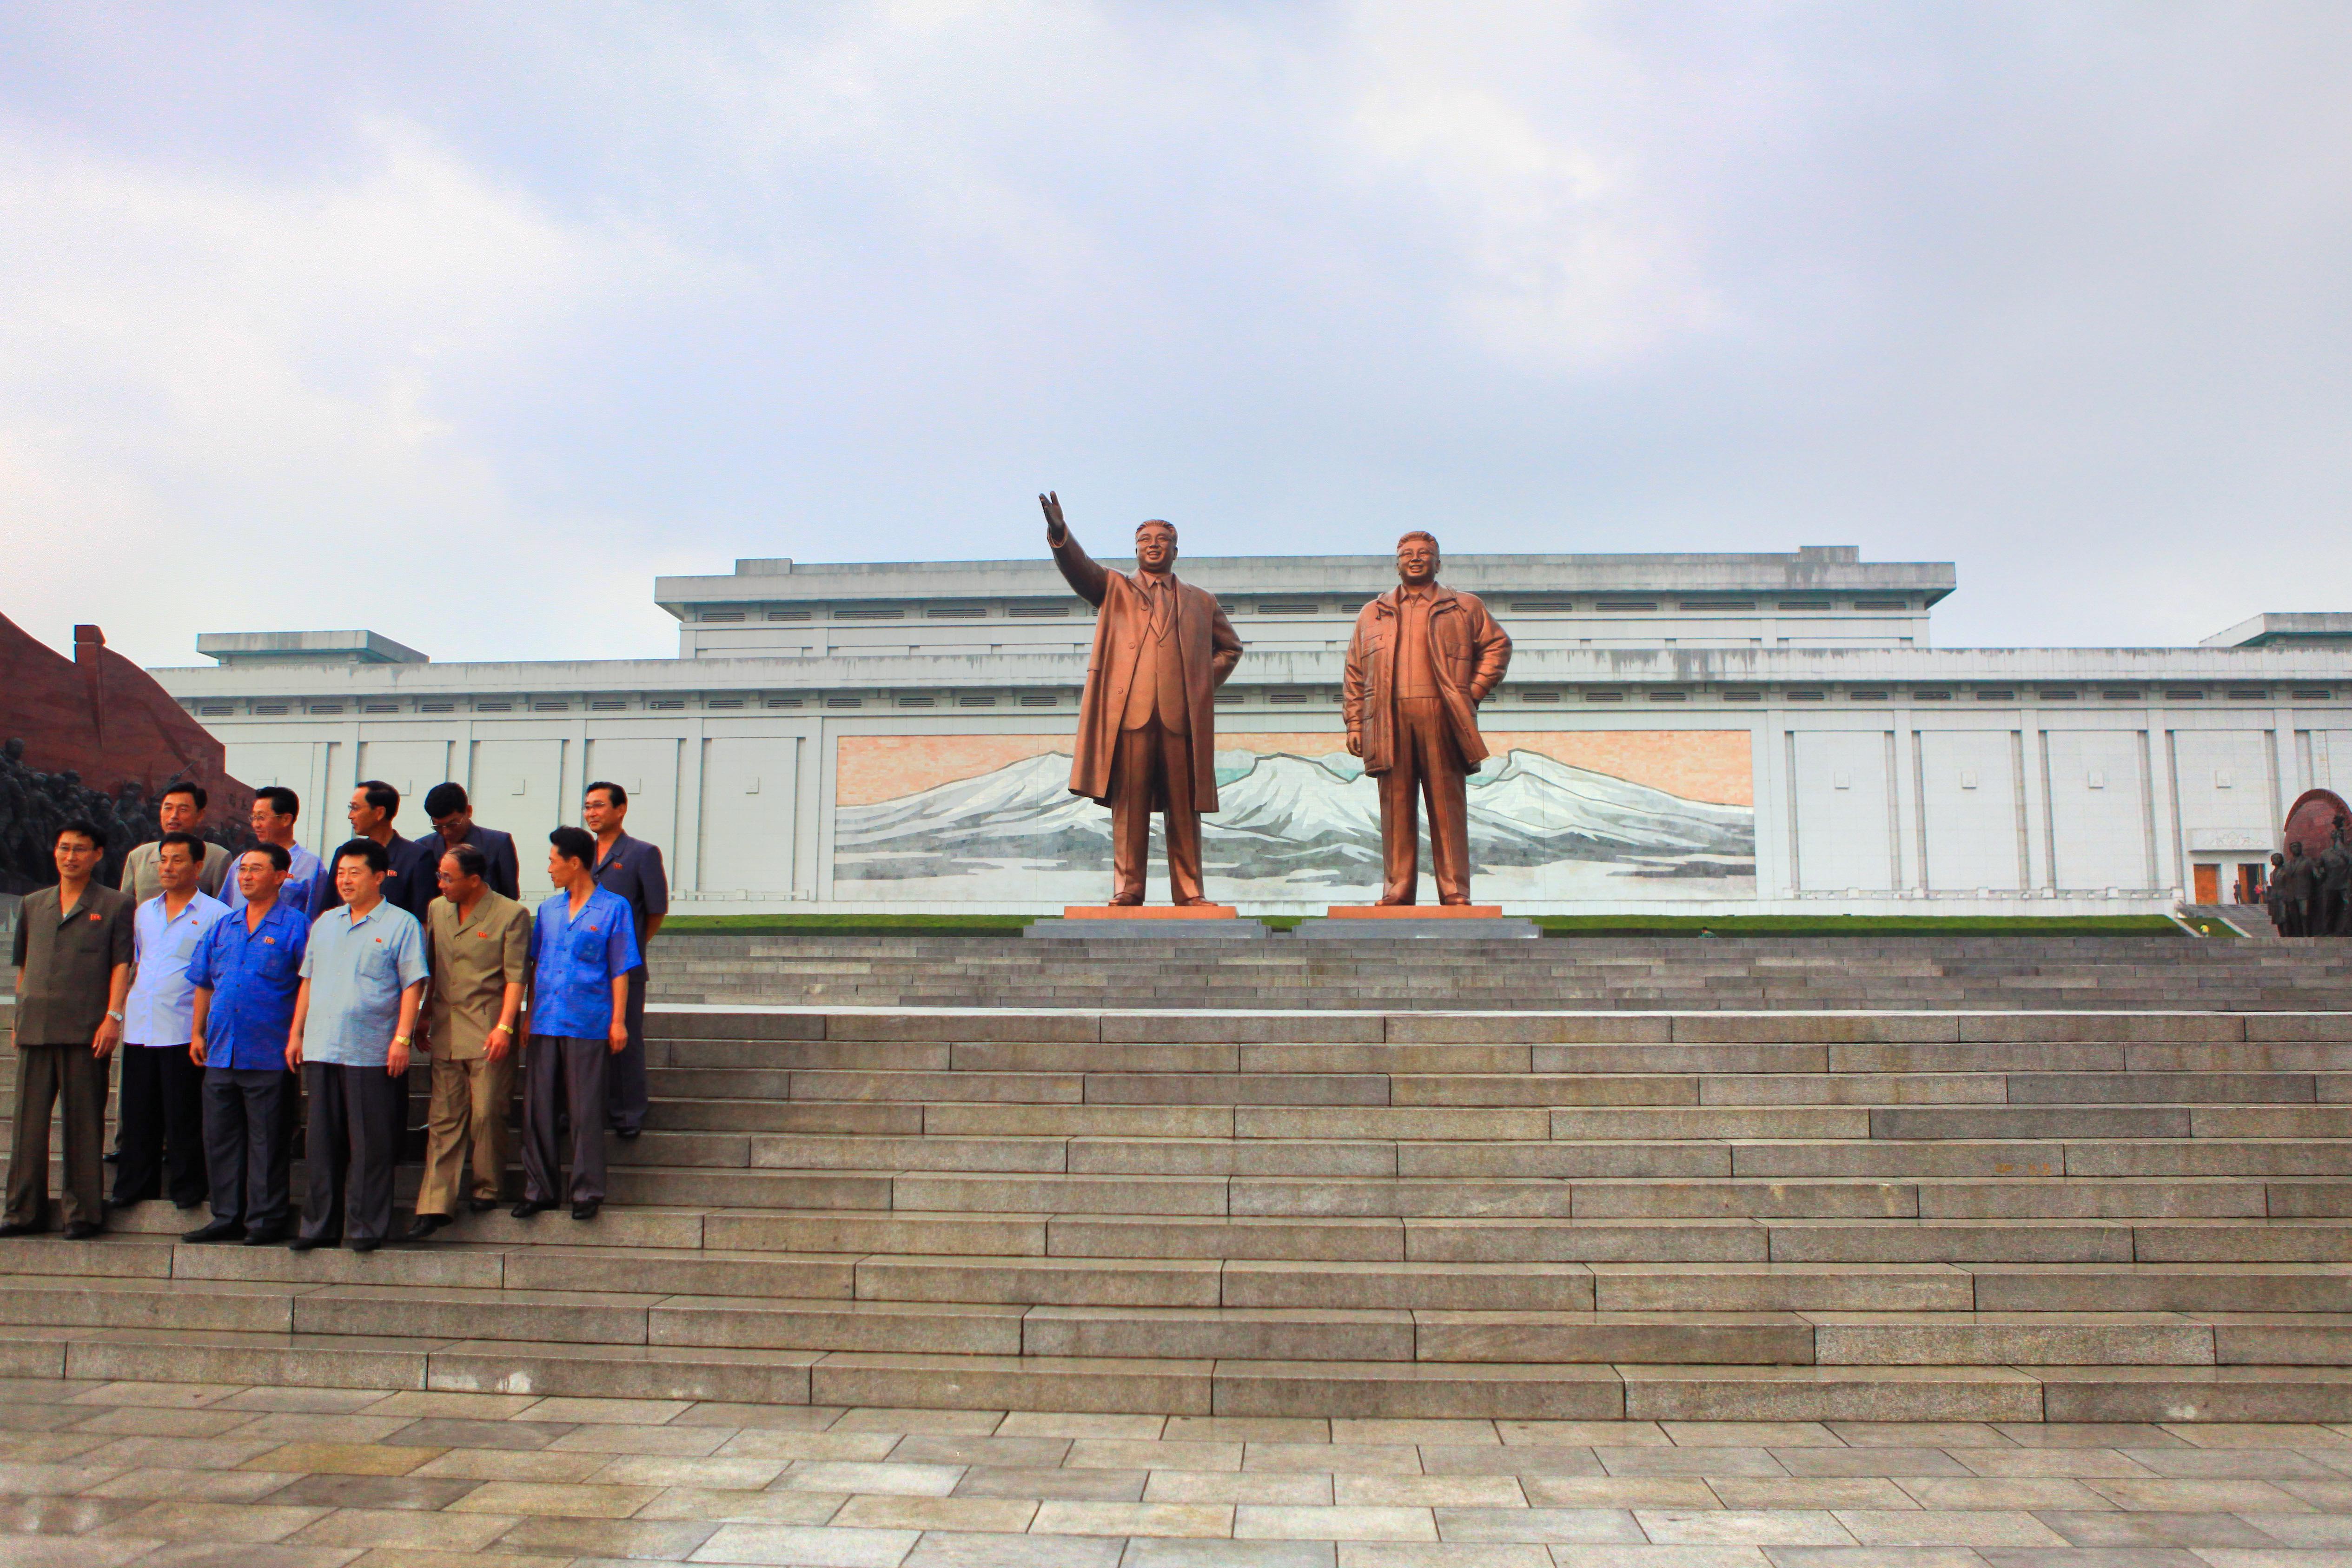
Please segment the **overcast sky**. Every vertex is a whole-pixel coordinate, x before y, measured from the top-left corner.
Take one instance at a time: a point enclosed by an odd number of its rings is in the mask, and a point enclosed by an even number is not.
[[[1194,554],[1384,550],[1402,527],[1433,526],[1452,551],[1762,550],[1853,542],[1871,559],[1954,559],[1961,586],[1937,618],[1942,645],[2190,642],[2261,610],[2352,609],[2352,9],[2324,4],[1139,5],[112,6],[16,1],[0,20],[0,611],[60,647],[83,620],[142,663],[191,664],[198,631],[368,626],[443,659],[658,655],[676,651],[653,575],[730,570],[732,558],[959,559],[1041,552],[1035,491],[1058,487],[1079,535],[1114,552],[1135,518],[1170,517]]]

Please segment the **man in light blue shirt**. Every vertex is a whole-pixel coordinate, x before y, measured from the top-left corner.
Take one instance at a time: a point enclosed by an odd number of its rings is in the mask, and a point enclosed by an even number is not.
[[[205,844],[190,831],[168,832],[158,844],[153,865],[163,891],[139,905],[134,915],[134,979],[124,1007],[123,1071],[119,1110],[121,1150],[110,1207],[118,1208],[166,1195],[183,1210],[197,1207],[207,1195],[202,1131],[202,1071],[189,1057],[194,997],[186,971],[198,944],[209,927],[226,913],[226,906],[199,889]]]
[[[293,1107],[299,1082],[285,1061],[310,923],[302,911],[279,901],[291,857],[280,844],[262,843],[242,854],[235,877],[244,901],[206,930],[187,971],[195,994],[191,1055],[204,1069],[204,1117],[212,1218],[207,1225],[182,1235],[183,1241],[205,1243],[241,1240],[255,1247],[284,1240],[289,1228],[289,1186]]]
[[[337,849],[331,875],[341,902],[316,918],[308,939],[285,1060],[303,1073],[308,1106],[306,1153],[307,1189],[301,1228],[289,1246],[299,1252],[331,1243],[337,1209],[343,1213],[342,1239],[353,1251],[373,1251],[390,1231],[398,1125],[413,1035],[427,973],[422,930],[415,917],[382,897],[391,857],[375,840],[354,839]]]
[[[628,1046],[627,1005],[631,973],[641,961],[628,901],[599,885],[593,873],[596,841],[584,829],[564,825],[550,834],[549,875],[558,892],[539,907],[532,936],[522,1139],[526,1194],[511,1213],[523,1219],[557,1206],[560,1177],[558,1123],[568,1103],[572,1142],[569,1193],[574,1220],[593,1219],[605,1193],[604,1118],[608,1061]]]
[[[286,852],[289,863],[275,901],[278,905],[308,915],[316,909],[324,869],[320,858],[294,841],[294,831],[299,810],[299,796],[289,788],[273,785],[257,789],[248,821],[255,837],[263,845],[276,845]],[[234,865],[228,880],[218,896],[232,911],[241,907],[246,901]]]

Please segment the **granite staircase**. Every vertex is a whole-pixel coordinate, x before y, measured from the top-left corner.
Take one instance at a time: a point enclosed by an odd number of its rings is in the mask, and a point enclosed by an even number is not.
[[[831,1010],[679,1006],[655,1012],[653,1126],[615,1153],[612,1204],[598,1219],[468,1218],[431,1243],[362,1255],[176,1243],[191,1218],[149,1204],[101,1242],[0,1241],[0,1375],[483,1390],[766,1402],[1258,1415],[1798,1419],[2343,1421],[2352,1407],[2352,1012],[1562,1012]]]
[[[2294,1010],[2352,1009],[2352,940],[2257,941],[2175,934],[2036,936],[1620,936],[1425,942],[1389,937],[1305,941],[1281,933],[1261,940],[1093,940],[837,932],[665,932],[653,967],[655,1002],[803,1006],[1301,1009],[1452,1008],[1512,1010],[1916,1009]]]

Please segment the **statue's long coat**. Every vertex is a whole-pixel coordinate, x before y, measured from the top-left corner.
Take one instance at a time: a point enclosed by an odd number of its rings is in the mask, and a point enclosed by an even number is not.
[[[1147,631],[1148,605],[1129,575],[1093,561],[1068,534],[1054,552],[1056,564],[1076,594],[1098,610],[1074,753],[1070,791],[1108,804],[1119,724]],[[1240,661],[1244,646],[1213,595],[1179,580],[1175,643],[1181,664],[1196,807],[1204,813],[1218,810],[1214,758],[1213,694]],[[1165,810],[1165,800],[1155,797],[1150,809]]]

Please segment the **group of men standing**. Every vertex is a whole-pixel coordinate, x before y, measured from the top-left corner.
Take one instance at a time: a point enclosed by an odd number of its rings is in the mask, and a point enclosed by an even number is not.
[[[353,836],[323,862],[292,841],[300,802],[282,786],[258,790],[250,821],[257,846],[235,857],[195,835],[207,799],[194,785],[174,785],[161,802],[162,838],[128,856],[118,890],[96,882],[104,840],[91,823],[66,823],[55,836],[58,884],[26,896],[17,921],[14,1141],[0,1237],[46,1230],[51,1111],[62,1108],[66,1167],[61,1218],[68,1239],[99,1235],[107,1209],[164,1196],[185,1210],[209,1199],[211,1219],[184,1240],[373,1249],[389,1238],[413,1059],[431,1059],[424,1177],[405,1239],[422,1240],[452,1221],[461,1202],[478,1214],[502,1201],[509,1110],[521,1063],[524,1190],[518,1218],[570,1202],[575,1219],[593,1219],[605,1197],[604,1132],[636,1137],[646,1115],[644,949],[667,911],[660,851],[625,833],[627,791],[600,780],[583,792],[583,821],[550,834],[549,880],[558,891],[533,914],[520,903],[518,852],[510,835],[476,825],[463,787],[444,782],[425,796],[434,832],[411,841],[394,830],[401,796],[389,784],[367,779],[354,788],[347,812]],[[117,1154],[100,1153],[110,1061],[124,1058]],[[307,1177],[298,1207],[289,1176],[297,1122],[303,1127]],[[106,1158],[118,1163],[112,1197],[100,1197]],[[571,1128],[568,1185],[562,1175],[566,1115]]]
[[[2289,841],[2285,853],[2271,855],[2272,871],[2263,898],[2274,925],[2282,936],[2352,936],[2352,819],[2339,813],[2335,819],[2328,846],[2309,856],[2302,841]]]

